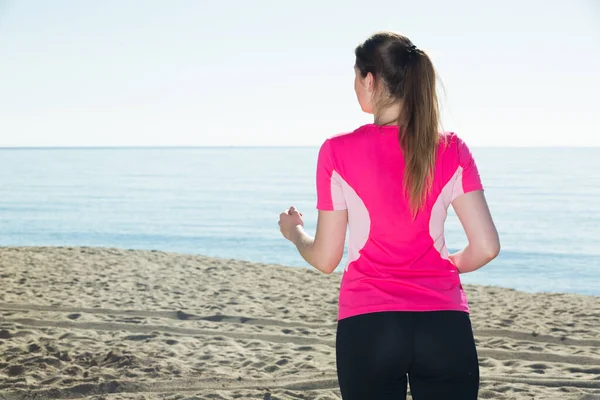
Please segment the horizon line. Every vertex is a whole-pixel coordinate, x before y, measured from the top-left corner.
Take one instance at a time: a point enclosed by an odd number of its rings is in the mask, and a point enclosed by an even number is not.
[[[187,146],[171,145],[152,145],[148,146],[138,145],[125,145],[123,146],[0,146],[0,150],[123,150],[166,149],[180,150],[191,149],[249,149],[286,148],[319,148],[321,145],[191,145]],[[528,145],[472,145],[471,148],[486,148],[509,149],[538,149],[569,148],[579,149],[588,148],[600,148],[600,145]]]

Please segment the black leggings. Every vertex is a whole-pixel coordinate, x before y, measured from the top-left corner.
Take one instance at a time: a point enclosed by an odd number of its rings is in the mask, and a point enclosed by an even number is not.
[[[479,372],[478,359],[470,319],[467,313],[455,311],[435,311],[433,312],[385,312],[366,314],[344,319],[338,322],[336,350],[338,377],[343,400],[397,400],[406,399],[407,384],[409,380],[413,400],[466,400],[477,399],[479,384]]]

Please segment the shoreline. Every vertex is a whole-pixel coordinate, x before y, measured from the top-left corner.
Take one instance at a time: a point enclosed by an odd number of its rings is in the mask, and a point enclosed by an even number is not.
[[[215,256],[209,256],[198,253],[191,253],[163,250],[155,249],[133,248],[124,248],[108,246],[77,246],[73,245],[57,246],[50,245],[14,246],[0,246],[0,252],[4,249],[20,249],[24,250],[31,249],[35,250],[44,249],[60,249],[71,250],[84,249],[89,250],[125,252],[130,253],[140,252],[157,253],[169,255],[198,257],[206,259],[213,259],[222,262],[247,263],[267,266],[271,266],[297,269],[307,269],[319,272],[311,266],[305,265],[288,265],[279,263],[255,261],[246,259]],[[591,294],[572,291],[531,290],[527,290],[506,286],[490,284],[472,283],[465,283],[464,286],[481,287],[493,289],[503,289],[530,294],[551,295],[570,295],[592,297],[600,298],[600,294]],[[339,275],[340,279],[343,273],[342,269],[342,263],[334,272],[332,275]]]
[[[45,398],[136,399],[214,398],[219,399],[298,399],[340,399],[335,372],[335,332],[340,274],[325,275],[311,269],[150,250],[83,247],[31,247],[0,247],[0,313],[0,399],[26,399],[37,393]],[[481,376],[480,398],[593,399],[600,395],[600,297],[566,293],[530,293],[500,287],[465,284],[480,358]]]

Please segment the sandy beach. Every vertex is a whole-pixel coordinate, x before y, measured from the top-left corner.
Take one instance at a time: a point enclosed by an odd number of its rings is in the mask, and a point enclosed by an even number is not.
[[[163,252],[83,248],[0,248],[0,400],[32,399],[178,399],[340,399],[335,370],[335,327],[340,274],[327,276],[312,270]],[[480,399],[600,399],[600,298],[567,294],[531,294],[501,288],[466,285],[480,358],[482,380]]]

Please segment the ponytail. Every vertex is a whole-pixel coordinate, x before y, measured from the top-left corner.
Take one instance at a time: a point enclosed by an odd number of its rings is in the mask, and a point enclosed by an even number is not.
[[[412,46],[407,49],[410,53],[410,60],[407,64],[404,79],[404,93],[402,101],[402,110],[398,123],[400,128],[399,137],[406,165],[404,179],[404,185],[413,217],[424,207],[427,196],[431,190],[435,166],[437,149],[439,140],[439,111],[436,90],[436,81],[435,70],[429,57],[422,51]]]

